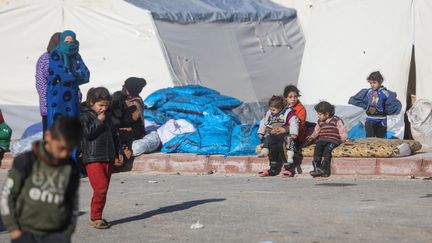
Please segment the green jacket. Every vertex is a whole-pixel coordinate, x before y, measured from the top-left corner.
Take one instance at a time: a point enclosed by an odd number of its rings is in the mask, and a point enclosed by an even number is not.
[[[3,190],[0,202],[1,214],[6,228],[10,231],[17,229],[37,235],[44,235],[49,233],[58,232],[63,233],[69,237],[71,236],[75,228],[78,211],[78,199],[79,173],[77,167],[70,158],[62,161],[57,166],[51,165],[44,161],[48,161],[53,157],[45,150],[43,142],[36,142],[33,146],[33,150],[22,154],[15,158],[13,163],[13,167],[10,171]]]
[[[8,150],[9,150],[10,143],[12,134],[12,129],[4,122],[0,124],[0,148],[2,148]]]

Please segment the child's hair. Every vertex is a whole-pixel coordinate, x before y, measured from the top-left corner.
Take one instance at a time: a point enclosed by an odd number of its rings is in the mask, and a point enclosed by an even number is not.
[[[384,77],[382,75],[379,71],[374,71],[376,72],[373,72],[370,74],[369,75],[367,78],[368,81],[372,81],[370,80],[376,81],[380,83],[382,83],[384,81]]]
[[[315,111],[321,113],[328,113],[331,117],[335,115],[335,107],[328,102],[324,101],[321,101],[314,107]]]
[[[74,117],[58,116],[55,121],[50,130],[51,133],[54,138],[59,139],[65,141],[67,145],[71,147],[75,147],[78,146],[81,140],[82,132],[82,128],[79,119]]]
[[[107,101],[111,102],[112,98],[112,97],[108,90],[104,87],[98,87],[96,88],[90,88],[87,94],[86,102],[88,106],[90,106],[100,101]]]
[[[279,109],[283,109],[286,105],[285,100],[284,98],[280,96],[275,96],[275,95],[271,97],[268,103],[269,108],[270,107],[273,107]]]
[[[285,87],[283,95],[286,99],[287,98],[289,93],[292,92],[296,92],[299,98],[301,96],[300,93],[299,89],[294,85],[289,85]]]

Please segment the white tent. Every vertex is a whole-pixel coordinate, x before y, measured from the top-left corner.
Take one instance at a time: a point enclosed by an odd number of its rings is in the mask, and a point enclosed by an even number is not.
[[[289,0],[274,0],[282,5],[299,9],[299,18],[303,28],[307,30],[306,43],[299,80],[299,87],[303,94],[302,100],[305,104],[312,105],[321,100],[326,100],[336,105],[339,111],[351,125],[359,119],[364,119],[362,111],[346,104],[349,98],[362,88],[369,87],[366,78],[369,73],[376,70],[381,71],[385,78],[385,86],[396,92],[405,109],[410,63],[413,44],[415,48],[416,82],[416,92],[417,98],[423,98],[432,99],[432,63],[429,59],[432,55],[432,31],[430,27],[432,23],[432,1],[424,0],[312,0],[305,1]],[[399,138],[403,136],[403,110],[400,116],[391,117],[389,126]],[[311,109],[307,117],[312,120],[315,112]]]
[[[0,52],[5,57],[0,60],[0,107],[3,111],[7,122],[11,125],[14,131],[14,138],[18,138],[26,127],[40,120],[38,112],[38,98],[35,88],[34,74],[36,61],[44,51],[50,37],[54,32],[70,29],[75,31],[81,44],[80,53],[91,72],[91,82],[81,88],[84,94],[89,87],[104,86],[112,91],[119,90],[124,80],[130,76],[145,77],[149,82],[142,95],[144,96],[157,89],[171,86],[191,83],[204,85],[218,90],[225,94],[234,96],[246,102],[255,102],[260,101],[277,92],[288,83],[297,83],[304,46],[304,38],[296,19],[296,12],[266,0],[217,1],[211,0],[127,0],[0,0]]]

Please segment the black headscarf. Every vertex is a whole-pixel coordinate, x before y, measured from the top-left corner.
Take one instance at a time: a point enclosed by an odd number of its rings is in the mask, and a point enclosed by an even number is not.
[[[145,79],[144,78],[130,77],[125,82],[123,87],[129,92],[131,96],[138,96],[146,85],[147,83]]]

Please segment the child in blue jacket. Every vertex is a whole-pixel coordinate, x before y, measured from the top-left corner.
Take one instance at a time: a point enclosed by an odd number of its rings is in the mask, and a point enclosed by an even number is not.
[[[370,74],[367,79],[371,86],[371,88],[363,89],[354,96],[349,99],[349,104],[360,107],[366,110],[366,121],[365,125],[366,133],[366,137],[371,137],[386,138],[387,130],[387,116],[399,114],[402,106],[400,101],[396,97],[396,93],[386,89],[382,84],[384,79],[379,71],[375,71]]]

